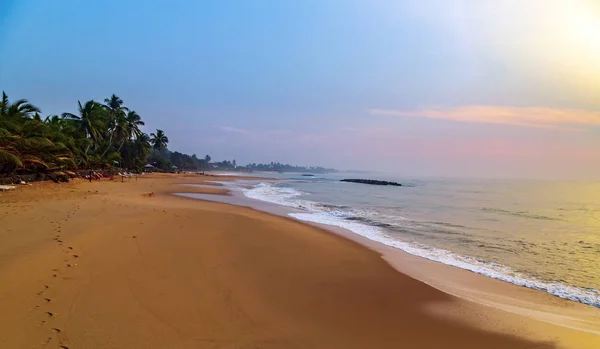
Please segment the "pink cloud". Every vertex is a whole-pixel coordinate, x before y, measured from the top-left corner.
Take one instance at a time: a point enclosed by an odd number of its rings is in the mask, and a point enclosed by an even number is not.
[[[415,117],[438,119],[465,122],[511,125],[517,126],[543,128],[553,128],[569,130],[577,129],[587,125],[600,125],[600,112],[575,109],[563,109],[536,107],[485,106],[481,105],[434,108],[413,111],[403,110],[392,110],[372,109],[367,111],[372,115],[381,115]]]

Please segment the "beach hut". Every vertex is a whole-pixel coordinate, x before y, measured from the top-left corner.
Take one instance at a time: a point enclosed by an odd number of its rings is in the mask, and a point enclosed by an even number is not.
[[[144,167],[144,170],[147,172],[152,172],[155,167],[154,166],[150,164],[146,164]]]

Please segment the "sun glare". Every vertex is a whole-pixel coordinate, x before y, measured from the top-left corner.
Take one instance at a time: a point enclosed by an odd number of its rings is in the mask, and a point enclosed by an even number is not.
[[[593,50],[594,53],[600,53],[600,21],[589,17],[593,17],[590,15],[586,15],[576,26],[576,34],[580,37],[584,44],[588,45],[590,50]]]
[[[571,14],[570,23],[572,39],[578,43],[586,52],[581,52],[587,55],[591,54],[596,57],[600,56],[600,11],[597,9],[588,7],[580,7],[575,9]]]

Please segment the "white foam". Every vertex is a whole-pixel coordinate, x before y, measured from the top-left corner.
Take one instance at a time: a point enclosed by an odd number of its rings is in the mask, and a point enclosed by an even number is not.
[[[300,200],[294,199],[302,195],[302,193],[292,188],[275,187],[267,183],[260,183],[251,189],[241,189],[244,195],[252,199],[258,200],[290,207],[295,207],[302,206]]]
[[[414,243],[409,243],[395,239],[384,233],[380,228],[360,223],[348,221],[326,214],[314,213],[290,213],[289,215],[299,220],[335,226],[343,228],[374,241],[399,249],[411,254],[434,261],[460,268],[517,285],[544,291],[550,294],[566,299],[572,300],[593,306],[600,307],[600,292],[596,290],[586,290],[567,285],[555,283],[547,283],[524,276],[505,266],[494,263],[483,262],[473,258],[456,254],[446,250],[433,248]]]
[[[242,189],[245,196],[254,199],[304,210],[307,213],[288,213],[292,217],[304,221],[335,226],[343,228],[376,242],[399,249],[410,254],[452,266],[460,268],[517,285],[543,291],[556,296],[594,306],[600,307],[600,291],[592,289],[583,289],[564,284],[544,282],[517,272],[508,267],[495,263],[481,261],[471,257],[459,255],[447,250],[434,248],[416,243],[410,243],[393,238],[384,232],[381,228],[345,219],[359,212],[354,210],[342,210],[334,208],[326,208],[313,202],[301,199],[305,194],[297,189],[273,186],[267,183],[261,183],[252,189]]]

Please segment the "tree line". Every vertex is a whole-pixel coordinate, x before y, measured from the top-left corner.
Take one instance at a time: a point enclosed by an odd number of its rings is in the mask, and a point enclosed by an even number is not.
[[[333,172],[337,170],[320,167],[309,167],[297,166],[275,162],[264,164],[251,163],[245,166],[238,166],[235,160],[231,161],[212,162],[209,155],[200,158],[194,154],[190,155],[167,149],[169,139],[162,129],[158,129],[148,135],[139,128],[146,124],[136,111],[124,105],[123,100],[114,94],[100,102],[93,100],[83,102],[77,101],[77,113],[66,112],[59,115],[50,115],[42,117],[40,109],[25,99],[21,99],[11,102],[4,91],[0,103],[0,174],[25,173],[33,173],[66,169],[101,169],[117,167],[132,170],[142,170],[147,163],[161,170],[212,170],[297,172],[320,173]]]
[[[287,164],[283,164],[278,162],[270,162],[272,163],[262,164],[250,163],[244,167],[249,171],[264,171],[287,172],[297,172],[316,173],[320,173],[337,172],[337,170],[330,168],[326,168],[318,166],[300,166]]]
[[[205,168],[211,158],[207,155],[204,159],[177,152],[170,152],[167,148],[169,141],[163,130],[158,129],[149,135],[139,128],[145,124],[138,112],[125,106],[123,100],[114,94],[102,102],[91,100],[83,103],[78,100],[76,113],[65,112],[60,115],[49,115],[42,118],[40,109],[25,99],[21,99],[11,102],[4,91],[0,103],[0,174],[28,173],[61,169],[96,169],[112,167],[119,167],[134,170],[141,170],[149,161],[159,168],[166,169],[176,166],[183,168],[196,169]]]

